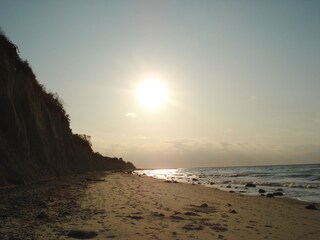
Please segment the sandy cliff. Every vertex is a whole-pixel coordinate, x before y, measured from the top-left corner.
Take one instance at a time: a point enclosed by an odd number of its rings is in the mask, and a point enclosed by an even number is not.
[[[0,184],[13,183],[20,183],[36,179],[54,176],[58,176],[95,170],[128,169],[134,169],[133,163],[125,162],[121,159],[105,157],[92,151],[91,145],[86,135],[73,134],[69,124],[69,117],[58,98],[55,94],[49,93],[43,87],[37,80],[32,70],[27,62],[21,60],[17,52],[18,50],[15,45],[8,40],[3,34],[0,34]]]

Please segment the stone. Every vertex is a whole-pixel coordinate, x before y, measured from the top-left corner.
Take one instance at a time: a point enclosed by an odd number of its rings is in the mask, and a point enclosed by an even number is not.
[[[314,205],[316,204],[310,204],[308,205],[304,208],[311,210],[317,210],[316,206]]]
[[[96,232],[92,231],[73,230],[71,230],[70,232],[69,230],[68,237],[80,239],[91,239],[97,236],[98,234]]]
[[[283,193],[281,192],[276,192],[272,194],[275,196],[283,196]]]
[[[266,196],[266,197],[273,198],[274,197],[273,193],[268,193]]]
[[[144,218],[142,216],[138,216],[132,215],[134,216],[132,216],[130,215],[126,217],[136,220],[139,220]]]
[[[49,217],[47,213],[45,211],[41,211],[37,216],[36,218],[41,220],[46,219]]]
[[[186,219],[180,216],[175,215],[171,215],[170,218],[177,220],[183,220]]]
[[[153,216],[158,217],[164,217],[166,216],[162,213],[155,212],[154,214],[153,212]]]
[[[282,192],[284,190],[281,188],[279,188],[275,191]]]
[[[181,228],[184,228],[182,229],[189,230],[203,230],[203,226],[199,225],[191,224],[187,224]]]
[[[263,189],[259,189],[258,192],[260,193],[264,193],[267,192]]]
[[[188,211],[190,212],[185,212],[184,215],[189,216],[198,216],[200,215],[194,212]]]
[[[256,187],[256,185],[252,183],[248,183],[244,186],[247,187]]]
[[[208,208],[209,207],[207,203],[203,203],[203,204],[199,206],[202,208]]]
[[[237,212],[237,211],[233,209],[228,212],[231,213],[236,214]]]

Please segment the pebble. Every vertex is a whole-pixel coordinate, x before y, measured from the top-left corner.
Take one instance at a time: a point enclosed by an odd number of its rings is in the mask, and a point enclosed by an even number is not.
[[[267,192],[263,189],[259,189],[258,192],[260,193],[264,193]]]
[[[237,211],[233,209],[229,211],[229,213],[233,213],[236,214],[237,212]]]
[[[283,193],[281,192],[276,192],[272,194],[275,196],[283,196]]]
[[[70,232],[69,230],[68,237],[80,239],[91,239],[97,236],[98,234],[96,232],[92,231],[73,230],[71,230]]]
[[[248,183],[244,186],[247,187],[256,187],[256,185],[252,183]]]
[[[205,208],[209,207],[208,206],[208,204],[206,203],[202,203],[204,204],[200,205],[200,207]]]
[[[44,220],[42,219],[47,219],[49,217],[47,213],[45,211],[41,211],[37,216],[36,218],[39,219]]]
[[[311,210],[317,210],[316,206],[314,205],[316,204],[310,204],[308,205],[304,208]]]

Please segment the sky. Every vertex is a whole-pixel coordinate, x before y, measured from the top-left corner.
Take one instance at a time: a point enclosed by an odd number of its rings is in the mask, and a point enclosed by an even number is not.
[[[59,94],[70,117],[73,132],[91,135],[94,150],[108,156],[116,156],[132,162],[139,168],[162,168],[285,164],[320,163],[320,1],[273,0],[263,1],[237,0],[190,0],[100,1],[96,0],[18,1],[0,0],[0,26],[5,33],[19,48],[22,59],[27,59],[34,71],[39,82],[45,85],[48,90]],[[140,100],[137,91],[146,80],[154,77],[164,87],[167,98],[157,108],[149,109]]]

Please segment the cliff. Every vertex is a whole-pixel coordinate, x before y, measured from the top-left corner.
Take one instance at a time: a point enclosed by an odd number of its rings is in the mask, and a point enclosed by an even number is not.
[[[18,50],[16,46],[8,40],[4,34],[0,33],[0,184],[15,183],[22,183],[37,179],[98,170],[112,170],[135,169],[134,165],[121,159],[105,157],[99,154],[93,152],[88,136],[85,135],[73,134],[69,124],[70,120],[68,115],[65,111],[57,95],[47,92],[43,86],[37,81],[35,76],[27,61],[22,61],[17,52]]]

